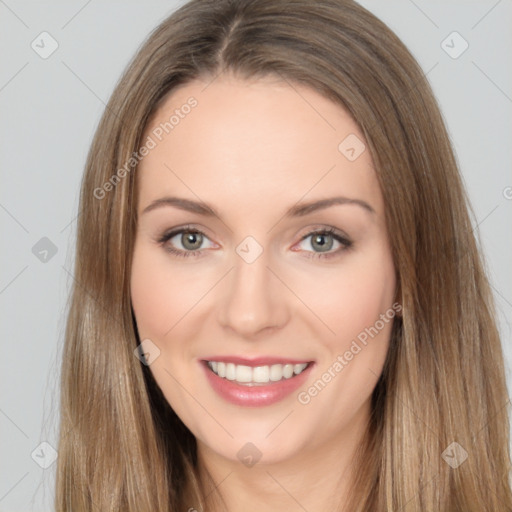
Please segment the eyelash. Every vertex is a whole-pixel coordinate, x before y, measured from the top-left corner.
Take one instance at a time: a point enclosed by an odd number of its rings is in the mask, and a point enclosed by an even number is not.
[[[341,252],[349,250],[353,244],[349,239],[339,233],[333,228],[328,228],[310,232],[301,238],[300,242],[301,242],[310,237],[317,235],[331,236],[343,246],[336,251],[323,253],[307,251],[308,255],[307,257],[314,259],[326,259],[337,256]],[[179,250],[165,244],[176,235],[184,233],[195,234],[199,234],[207,238],[207,235],[200,230],[190,227],[183,227],[181,228],[164,233],[157,241],[159,245],[163,246],[166,251],[178,257],[200,257],[202,254],[201,250],[187,251]]]

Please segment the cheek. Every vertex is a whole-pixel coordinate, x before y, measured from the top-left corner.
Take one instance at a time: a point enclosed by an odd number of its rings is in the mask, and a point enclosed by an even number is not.
[[[368,401],[381,374],[389,348],[390,337],[396,313],[393,307],[396,286],[394,266],[390,254],[385,251],[376,251],[367,257],[356,258],[345,266],[340,265],[339,272],[330,274],[331,280],[326,290],[318,288],[309,296],[310,304],[315,304],[319,316],[330,329],[322,329],[323,335],[317,339],[323,345],[322,356],[319,362],[318,371],[310,386],[300,390],[297,398],[309,414],[317,412],[319,417],[325,417],[323,428],[335,432],[349,419],[354,417]]]
[[[381,269],[373,271],[366,269],[358,275],[354,273],[347,281],[346,293],[338,299],[338,303],[343,311],[338,311],[335,317],[335,311],[331,312],[333,319],[337,319],[337,331],[346,333],[352,339],[358,338],[364,342],[364,333],[377,324],[379,331],[386,330],[379,320],[382,315],[393,314],[392,304],[395,292],[395,283],[394,270],[390,264],[389,272],[383,273]]]
[[[141,339],[148,337],[150,338],[159,333],[164,332],[166,328],[169,329],[171,319],[166,319],[166,311],[172,310],[173,304],[168,301],[173,299],[169,287],[166,286],[165,277],[161,272],[160,268],[152,261],[144,251],[135,249],[132,267],[131,284],[131,295],[132,303]]]
[[[390,253],[383,248],[377,248],[363,255],[354,255],[341,262],[335,270],[329,269],[302,275],[297,281],[300,285],[298,292],[315,316],[323,324],[322,337],[327,345],[341,350],[362,332],[364,337],[365,329],[372,327],[379,319],[381,314],[394,314],[392,309],[396,284],[394,267]],[[388,332],[379,322],[380,330]]]
[[[152,248],[140,247],[136,246],[133,258],[131,280],[131,299],[141,339],[148,337],[162,340],[179,321],[193,306],[201,296],[201,281],[193,278],[190,272],[183,273],[170,265],[167,256],[164,251],[156,251]]]

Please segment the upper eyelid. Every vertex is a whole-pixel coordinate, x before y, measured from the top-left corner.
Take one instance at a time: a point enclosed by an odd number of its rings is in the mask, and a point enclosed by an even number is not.
[[[347,242],[352,243],[351,238],[343,231],[332,226],[322,226],[310,227],[307,232],[300,236],[299,241],[293,244],[295,245],[316,234],[327,234]],[[191,225],[184,226],[165,230],[163,234],[156,239],[159,241],[165,243],[176,236],[185,232],[189,232],[198,233],[207,238],[211,243],[216,244],[202,228],[198,228]],[[195,251],[195,252],[199,252],[200,250]],[[190,252],[194,252],[194,251],[187,251]]]
[[[183,227],[179,228],[175,228],[166,230],[160,235],[156,237],[157,242],[163,243],[167,243],[173,238],[184,233],[198,233],[208,239],[212,244],[217,245],[211,238],[211,237],[201,229],[192,227]]]

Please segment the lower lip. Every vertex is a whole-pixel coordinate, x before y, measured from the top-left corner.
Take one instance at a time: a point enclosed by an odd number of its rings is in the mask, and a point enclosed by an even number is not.
[[[211,370],[205,361],[201,361],[204,370],[209,383],[221,398],[235,405],[253,407],[259,407],[271,405],[284,399],[300,387],[307,379],[314,364],[313,362],[300,374],[288,379],[284,379],[267,385],[257,385],[249,386],[240,384],[235,381],[231,381],[220,377]]]

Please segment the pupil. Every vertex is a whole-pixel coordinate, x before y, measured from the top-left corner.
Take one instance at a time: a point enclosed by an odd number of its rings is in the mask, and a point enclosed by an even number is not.
[[[322,251],[327,251],[331,249],[333,244],[332,238],[330,238],[330,243],[326,243],[325,240],[326,237],[330,237],[330,235],[321,234],[315,236],[312,243],[313,245],[318,244],[319,249]]]
[[[202,239],[200,234],[198,233],[189,233],[185,235],[183,235],[183,237],[182,242],[184,247],[191,250],[199,248],[201,245]]]

